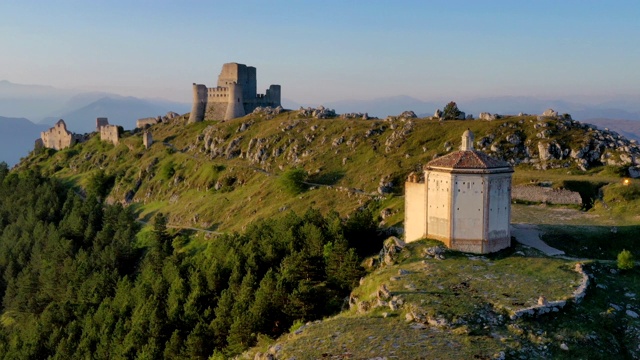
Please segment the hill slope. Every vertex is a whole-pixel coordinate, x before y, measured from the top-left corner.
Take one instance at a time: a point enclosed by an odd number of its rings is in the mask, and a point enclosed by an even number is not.
[[[195,124],[186,124],[187,115],[150,128],[156,143],[145,151],[140,132],[126,132],[118,147],[100,142],[97,136],[85,143],[57,153],[48,151],[32,155],[22,166],[38,166],[47,174],[63,178],[84,187],[97,169],[102,169],[115,183],[109,194],[110,201],[132,204],[145,219],[158,210],[168,213],[172,224],[224,231],[239,230],[257,219],[270,217],[288,209],[303,213],[310,205],[323,210],[335,209],[344,214],[367,204],[378,210],[385,209],[386,225],[400,225],[403,218],[403,184],[408,173],[419,170],[430,160],[453,150],[459,146],[461,133],[469,127],[476,135],[476,147],[516,165],[515,179],[518,184],[548,180],[556,181],[556,186],[567,186],[566,180],[603,184],[617,181],[640,151],[637,145],[615,134],[563,118],[512,117],[493,121],[439,121],[411,118],[391,118],[384,120],[316,119],[302,117],[296,110],[278,115],[256,114],[226,122],[209,121]],[[281,182],[283,174],[296,166],[307,173],[308,190],[293,196]]]
[[[411,243],[393,259],[380,268],[369,267],[369,273],[351,293],[352,309],[322,322],[310,323],[273,343],[265,335],[246,331],[247,312],[235,298],[271,299],[251,289],[283,289],[274,282],[259,282],[251,270],[243,277],[241,272],[252,267],[228,262],[236,259],[259,265],[278,251],[268,247],[283,240],[313,248],[316,260],[345,252],[332,250],[333,243],[313,243],[318,231],[301,226],[306,237],[296,238],[287,222],[296,217],[289,210],[313,219],[319,217],[309,207],[328,213],[334,209],[344,216],[365,206],[384,217],[382,231],[400,234],[404,208],[402,184],[408,173],[420,170],[429,160],[458,148],[462,132],[469,127],[476,135],[476,146],[516,165],[515,183],[552,182],[554,186],[573,187],[594,198],[602,190],[602,201],[589,212],[589,221],[597,224],[602,213],[637,223],[639,185],[634,181],[629,185],[617,184],[639,151],[637,145],[622,137],[564,118],[513,117],[491,121],[440,121],[401,117],[384,120],[314,119],[293,111],[277,115],[258,113],[233,121],[186,124],[187,115],[149,128],[156,142],[144,150],[140,132],[126,132],[117,147],[100,141],[96,134],[86,142],[62,151],[40,150],[21,162],[16,172],[36,169],[94,193],[105,194],[109,202],[126,204],[145,222],[158,212],[167,213],[172,226],[210,230],[190,241],[182,234],[171,242],[189,264],[188,255],[205,261],[196,267],[207,279],[189,281],[194,298],[203,299],[200,288],[215,285],[218,292],[227,283],[220,274],[230,275],[230,292],[220,292],[214,318],[212,310],[190,311],[205,318],[186,321],[193,337],[227,339],[234,355],[259,338],[260,344],[253,352],[268,350],[278,358],[300,357],[363,358],[378,356],[414,358],[427,354],[442,358],[489,358],[504,355],[517,358],[635,357],[639,329],[635,296],[639,290],[636,270],[619,275],[609,264],[592,263],[585,267],[601,286],[590,292],[583,303],[571,303],[539,320],[514,317],[523,308],[535,305],[543,294],[551,301],[564,301],[574,296],[586,277],[573,271],[574,261],[546,258],[530,248],[516,247],[485,258],[447,251],[443,257],[431,255],[434,242]],[[619,234],[637,234],[637,226],[615,229],[616,236],[600,237],[615,230],[606,221],[597,236],[587,237],[583,220],[579,226],[566,227],[558,237],[581,236],[581,240],[561,243],[568,255],[606,250],[603,258],[615,257]],[[293,259],[269,265],[305,283],[310,280],[309,263]],[[311,299],[327,299],[312,292],[288,290],[276,313],[301,294]],[[139,278],[141,292],[148,287],[144,279],[156,281],[159,273],[173,280],[175,271],[149,271]],[[359,244],[376,245],[376,235],[356,229],[349,232]],[[249,226],[259,219],[285,219],[274,228]],[[286,330],[295,319],[316,320],[312,313],[287,317]],[[272,319],[278,328],[270,334],[282,334],[281,319]],[[343,296],[335,296],[329,305],[339,308]],[[160,299],[166,298],[163,286],[156,286]],[[262,311],[253,326],[270,315]],[[216,232],[238,232],[242,233],[216,237]],[[181,281],[167,281],[180,289]],[[136,293],[123,287],[120,294]],[[327,222],[318,228],[331,229]]]

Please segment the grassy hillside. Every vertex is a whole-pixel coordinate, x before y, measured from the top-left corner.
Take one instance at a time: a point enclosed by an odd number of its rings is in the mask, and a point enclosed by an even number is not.
[[[477,148],[515,164],[514,184],[542,184],[579,191],[589,203],[590,211],[539,204],[513,206],[513,221],[541,224],[547,241],[572,256],[612,260],[623,247],[640,256],[635,240],[639,225],[640,185],[635,179],[624,184],[629,157],[639,152],[636,144],[609,132],[603,132],[564,118],[510,117],[493,121],[443,121],[391,118],[385,120],[301,119],[296,111],[276,115],[256,114],[226,122],[209,121],[187,125],[185,116],[149,128],[156,143],[144,150],[141,132],[125,132],[118,146],[99,141],[99,135],[64,151],[38,150],[21,162],[16,172],[37,169],[83,191],[101,194],[110,202],[126,204],[145,222],[159,212],[167,213],[170,226],[210,230],[198,238],[204,239],[217,232],[242,232],[258,220],[284,216],[291,210],[302,215],[311,207],[325,213],[336,209],[343,217],[364,206],[381,215],[382,227],[401,227],[404,216],[403,184],[408,173],[421,170],[428,161],[458,148],[465,129],[474,131]],[[639,290],[636,270],[618,274],[610,263],[589,262],[585,268],[599,286],[591,287],[585,301],[539,319],[510,319],[516,310],[536,304],[541,294],[551,301],[569,299],[581,278],[573,271],[574,261],[548,258],[522,245],[485,258],[449,251],[441,261],[425,256],[425,249],[436,243],[426,241],[408,245],[394,264],[372,270],[351,293],[354,298],[374,304],[377,290],[383,285],[403,302],[395,309],[379,307],[365,311],[349,310],[320,322],[308,324],[274,341],[263,336],[253,352],[273,351],[280,358],[368,358],[378,356],[413,358],[429,354],[442,358],[488,358],[501,355],[518,358],[607,358],[636,355],[639,323],[625,310],[640,311],[633,302]],[[222,237],[209,241],[193,241],[180,251],[197,254],[193,249],[215,249]],[[418,313],[424,321],[406,321]],[[360,235],[361,241],[370,241],[370,237]]]
[[[399,255],[397,264],[381,267],[367,276],[351,295],[376,303],[376,292],[383,283],[400,304],[395,310],[382,305],[363,312],[355,308],[319,322],[309,323],[273,341],[267,339],[247,353],[245,358],[253,358],[256,353],[275,355],[278,359],[301,358],[321,359],[378,358],[416,359],[423,358],[455,359],[536,358],[570,359],[583,358],[598,359],[621,358],[638,355],[637,347],[640,321],[624,313],[626,309],[634,309],[634,298],[640,289],[636,272],[620,274],[606,265],[591,263],[585,267],[599,285],[591,288],[585,300],[577,304],[571,300],[572,292],[578,287],[579,277],[572,269],[576,262],[542,257],[531,249],[520,247],[489,256],[474,256],[448,251],[441,261],[424,255],[425,249],[437,243],[423,241],[409,244]],[[562,310],[541,315],[537,318],[525,317],[514,320],[511,316],[515,309],[536,305],[541,294],[549,301],[568,300],[568,305]],[[423,313],[425,319],[416,320],[413,315]]]
[[[429,160],[458,148],[462,132],[469,127],[476,135],[476,144],[484,140],[484,151],[517,164],[514,178],[516,183],[550,181],[556,186],[566,186],[568,181],[597,188],[620,180],[625,168],[621,166],[595,166],[586,171],[580,170],[576,161],[567,156],[542,162],[538,161],[538,143],[558,143],[565,152],[581,148],[598,137],[598,133],[570,121],[550,119],[541,122],[532,116],[513,117],[492,121],[438,121],[423,119],[354,120],[332,119],[302,119],[293,111],[275,116],[260,114],[224,122],[209,121],[186,125],[186,116],[150,128],[155,142],[149,150],[143,149],[141,132],[126,132],[117,146],[102,142],[95,136],[87,142],[59,152],[47,150],[32,154],[20,167],[38,167],[47,175],[53,175],[85,189],[100,170],[109,178],[108,201],[133,205],[142,218],[148,219],[157,211],[169,213],[170,224],[224,231],[235,231],[258,219],[273,216],[289,208],[300,213],[311,205],[322,210],[334,209],[344,215],[367,203],[377,210],[388,209],[385,223],[390,226],[400,226],[403,218],[403,183],[408,173],[420,170]],[[308,190],[299,194],[289,193],[279,180],[282,174],[292,168],[302,168],[307,174]],[[620,158],[621,151],[607,148],[605,152],[615,159]],[[516,146],[506,139],[515,134],[520,140]],[[385,194],[378,192],[379,185],[389,185]],[[546,139],[539,139],[543,123]],[[547,171],[536,170],[544,163]]]

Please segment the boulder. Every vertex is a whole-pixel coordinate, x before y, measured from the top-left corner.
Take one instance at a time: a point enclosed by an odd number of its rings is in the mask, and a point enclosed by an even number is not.
[[[519,145],[522,141],[519,135],[514,133],[507,136],[506,139],[507,141],[514,145]]]
[[[639,178],[640,176],[640,166],[632,166],[628,168],[629,176],[633,178]]]
[[[391,292],[390,292],[385,284],[381,284],[379,288],[376,295],[378,299],[385,300],[391,298]]]
[[[483,120],[491,121],[497,119],[497,115],[486,112],[483,112],[479,114],[478,119]]]
[[[412,111],[404,111],[397,117],[402,118],[417,118],[417,115]]]
[[[433,117],[437,119],[440,119],[442,115],[442,111],[439,109],[437,109],[434,114]]]
[[[544,117],[556,117],[558,116],[558,112],[553,110],[553,109],[550,108],[546,110],[542,113],[543,118]]]

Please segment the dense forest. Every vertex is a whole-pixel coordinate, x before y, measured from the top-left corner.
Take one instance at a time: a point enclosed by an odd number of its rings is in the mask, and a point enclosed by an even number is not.
[[[101,199],[100,185],[81,195],[55,179],[43,177],[35,171],[9,172],[6,165],[0,163],[0,293],[2,300],[0,320],[0,357],[7,359],[158,359],[202,359],[233,356],[254,343],[259,335],[274,337],[288,330],[293,324],[320,318],[338,312],[344,305],[344,299],[363,274],[361,257],[379,247],[375,221],[366,208],[344,218],[335,213],[322,214],[313,208],[301,215],[290,213],[254,224],[243,232],[223,235],[189,246],[192,234],[168,231],[165,216],[156,213],[151,230],[144,233],[131,210],[118,205],[107,205]]]

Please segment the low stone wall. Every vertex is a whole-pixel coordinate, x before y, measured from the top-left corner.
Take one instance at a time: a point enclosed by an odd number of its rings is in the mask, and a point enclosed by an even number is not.
[[[538,317],[539,316],[547,313],[560,311],[567,304],[567,300],[559,300],[557,301],[539,301],[538,305],[533,306],[517,310],[513,312],[510,318],[514,320],[524,316]],[[582,264],[578,263],[575,266],[574,270],[581,275],[581,280],[580,284],[572,294],[571,298],[576,304],[581,302],[586,294],[589,283],[589,276],[584,272]]]
[[[512,200],[516,200],[545,203],[554,204],[570,204],[581,205],[582,201],[580,193],[564,189],[556,189],[538,186],[514,186],[512,189],[512,194],[511,196]]]

